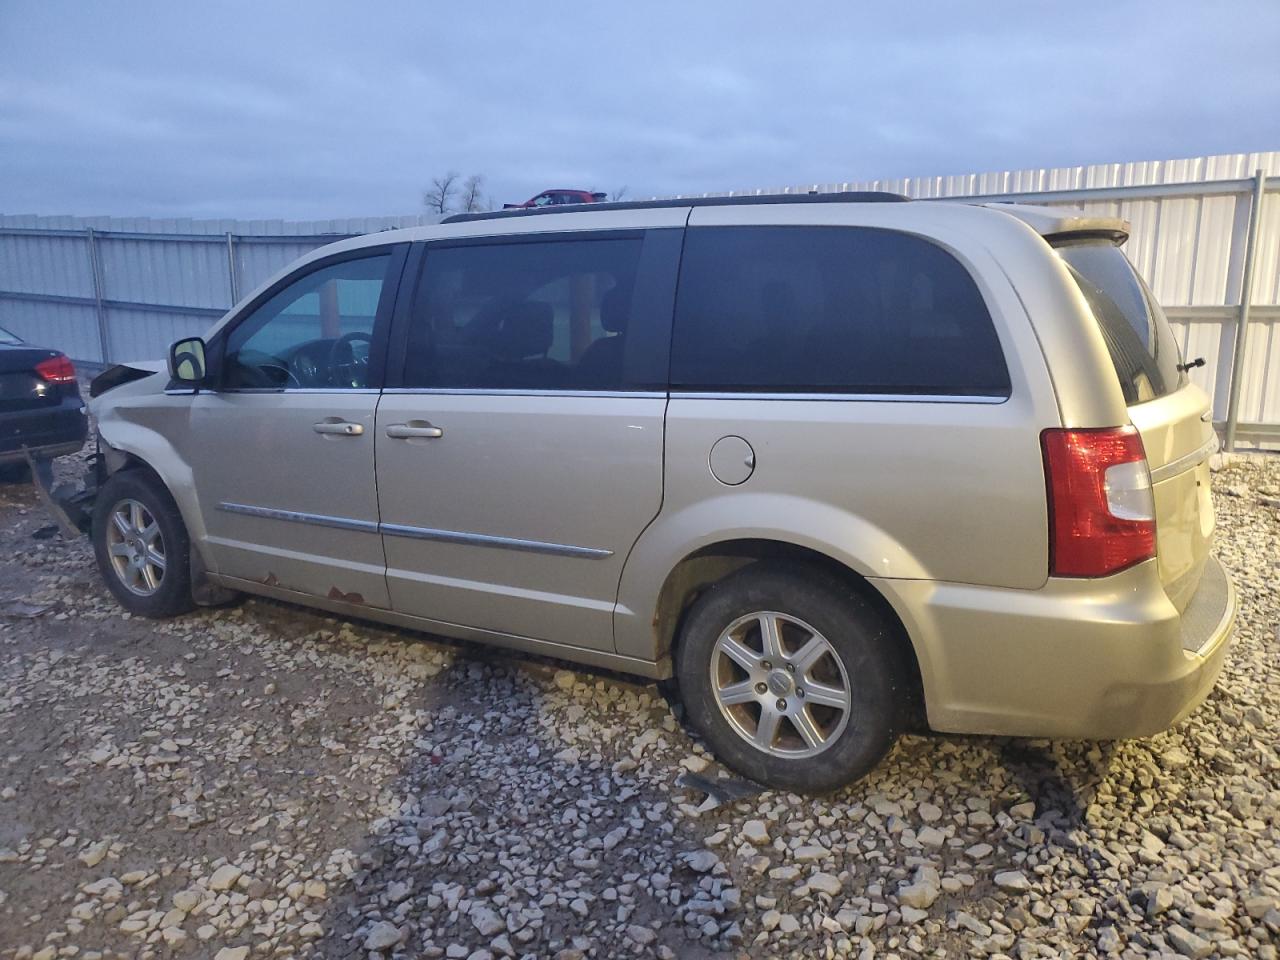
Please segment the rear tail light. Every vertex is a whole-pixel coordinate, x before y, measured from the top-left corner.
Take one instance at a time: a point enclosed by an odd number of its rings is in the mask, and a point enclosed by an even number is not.
[[[72,361],[64,355],[58,354],[37,363],[34,370],[44,381],[52,383],[76,383],[76,373]]]
[[[1050,576],[1097,577],[1115,573],[1155,556],[1156,538],[1154,506],[1150,475],[1141,438],[1134,427],[1098,429],[1046,429],[1041,436],[1047,482],[1050,536]]]

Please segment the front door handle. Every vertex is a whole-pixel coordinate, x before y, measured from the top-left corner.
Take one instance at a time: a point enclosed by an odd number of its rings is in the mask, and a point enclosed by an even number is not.
[[[388,425],[385,432],[389,438],[400,439],[413,439],[417,438],[430,439],[443,437],[443,430],[423,420],[413,420],[406,423]]]
[[[347,436],[359,436],[363,434],[364,428],[362,424],[339,420],[328,420],[313,424],[314,432],[321,434]]]

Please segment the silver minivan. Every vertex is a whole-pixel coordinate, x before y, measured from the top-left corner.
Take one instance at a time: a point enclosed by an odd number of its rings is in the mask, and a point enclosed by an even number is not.
[[[889,194],[839,194],[612,203],[455,216],[440,225],[357,237],[315,251],[260,287],[202,337],[175,343],[167,368],[114,367],[92,385],[100,440],[91,536],[107,585],[127,610],[162,617],[244,593],[676,682],[690,723],[728,765],[761,782],[798,791],[827,791],[870,770],[904,730],[1106,738],[1150,735],[1176,722],[1205,698],[1222,665],[1236,612],[1234,589],[1210,549],[1214,523],[1207,460],[1217,448],[1207,397],[1191,383],[1166,318],[1121,251],[1127,224],[1048,208],[916,201]]]

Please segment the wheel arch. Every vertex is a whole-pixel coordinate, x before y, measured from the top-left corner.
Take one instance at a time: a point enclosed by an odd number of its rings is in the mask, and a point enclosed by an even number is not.
[[[709,587],[748,566],[761,563],[790,567],[805,567],[834,584],[848,589],[871,606],[894,634],[894,649],[901,655],[897,666],[908,687],[907,718],[911,729],[926,727],[924,688],[917,651],[908,630],[889,601],[871,581],[839,560],[813,548],[789,542],[764,538],[739,538],[705,545],[684,556],[669,572],[660,590],[653,616],[653,625],[657,656],[660,662],[670,663],[685,619],[694,602]]]
[[[99,431],[103,468],[107,477],[127,471],[136,471],[145,475],[165,490],[175,503],[188,535],[192,597],[197,604],[203,606],[224,603],[235,594],[211,583],[207,575],[212,568],[205,546],[205,530],[191,480],[190,468],[166,439],[157,433],[126,422],[115,423],[124,430]],[[167,477],[155,464],[166,464],[177,471]]]

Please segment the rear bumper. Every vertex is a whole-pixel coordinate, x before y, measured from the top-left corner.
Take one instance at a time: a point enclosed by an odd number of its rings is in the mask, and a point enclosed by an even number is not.
[[[23,448],[29,449],[33,458],[44,459],[75,453],[83,447],[88,431],[88,419],[82,399],[77,395],[64,398],[58,405],[42,408],[0,412],[0,465],[22,461],[24,457]]]
[[[1162,590],[1155,560],[1100,580],[1050,579],[1041,590],[1025,591],[921,581],[878,581],[912,636],[920,663],[930,727],[945,732],[1103,739],[1150,736],[1180,721],[1204,700],[1220,673],[1234,628],[1238,598],[1221,563],[1210,557],[1199,590],[1181,615]]]

